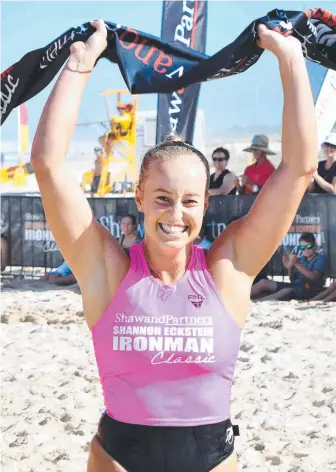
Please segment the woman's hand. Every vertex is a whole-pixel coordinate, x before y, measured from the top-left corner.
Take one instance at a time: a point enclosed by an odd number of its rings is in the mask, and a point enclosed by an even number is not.
[[[107,31],[106,26],[103,20],[98,20],[90,23],[96,30],[88,39],[85,43],[80,41],[73,43],[70,48],[70,59],[72,58],[78,63],[82,65],[86,68],[92,69],[94,66],[97,60],[106,48],[107,46]]]
[[[278,58],[282,57],[281,56],[299,52],[303,55],[301,44],[299,40],[292,36],[284,36],[278,32],[270,30],[263,24],[259,24],[257,30],[260,39],[257,42],[258,46],[271,52]]]

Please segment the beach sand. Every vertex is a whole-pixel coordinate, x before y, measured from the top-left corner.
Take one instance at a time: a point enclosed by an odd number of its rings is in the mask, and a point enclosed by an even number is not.
[[[58,288],[32,282],[17,282],[13,288],[2,287],[1,361],[2,391],[2,472],[85,472],[89,444],[103,409],[103,401],[89,329],[84,324],[80,294],[76,288]],[[241,436],[235,439],[240,471],[323,472],[336,470],[336,428],[335,424],[336,394],[335,361],[336,355],[336,304],[315,303],[311,306],[305,303],[268,302],[251,304],[250,313],[243,334],[232,394],[232,419],[240,428]]]

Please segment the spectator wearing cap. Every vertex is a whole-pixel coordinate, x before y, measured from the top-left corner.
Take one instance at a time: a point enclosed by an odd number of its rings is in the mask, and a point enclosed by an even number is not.
[[[263,135],[255,135],[250,146],[242,151],[248,152],[252,152],[256,162],[245,169],[241,184],[237,178],[235,181],[239,193],[244,194],[258,193],[263,186],[275,170],[275,168],[271,162],[267,158],[268,155],[275,155],[275,153],[269,149],[269,140],[267,136]]]
[[[336,194],[336,133],[331,133],[325,140],[322,144],[322,148],[326,157],[326,159],[319,162],[317,171],[315,173],[311,182],[308,187],[307,192],[312,193],[325,193]]]
[[[235,181],[236,178],[235,174],[227,169],[228,162],[230,158],[229,150],[222,148],[224,147],[219,147],[213,151],[212,156],[213,164],[214,162],[215,172],[210,176],[209,191],[209,196],[223,195],[227,195],[236,194]]]

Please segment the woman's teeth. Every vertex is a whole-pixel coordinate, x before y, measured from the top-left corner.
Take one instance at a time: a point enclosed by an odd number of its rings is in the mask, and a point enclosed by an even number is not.
[[[187,229],[189,227],[185,226],[174,226],[162,224],[159,224],[160,228],[167,234],[180,234],[184,233]]]

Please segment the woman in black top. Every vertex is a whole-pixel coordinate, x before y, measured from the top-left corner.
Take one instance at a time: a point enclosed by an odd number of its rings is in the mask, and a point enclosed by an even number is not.
[[[230,156],[228,150],[220,147],[213,151],[212,157],[216,171],[210,176],[209,193],[211,196],[220,195],[232,195],[236,194],[235,179],[236,175],[227,169],[226,170]]]
[[[121,221],[121,235],[119,241],[120,245],[125,249],[129,249],[134,243],[138,242],[139,238],[136,229],[136,218],[133,214],[128,214],[123,217]]]
[[[336,194],[336,133],[331,133],[326,139],[322,145],[326,158],[326,160],[320,161],[318,164],[318,168],[313,177],[313,179],[309,186],[307,191],[310,193],[325,193]]]

